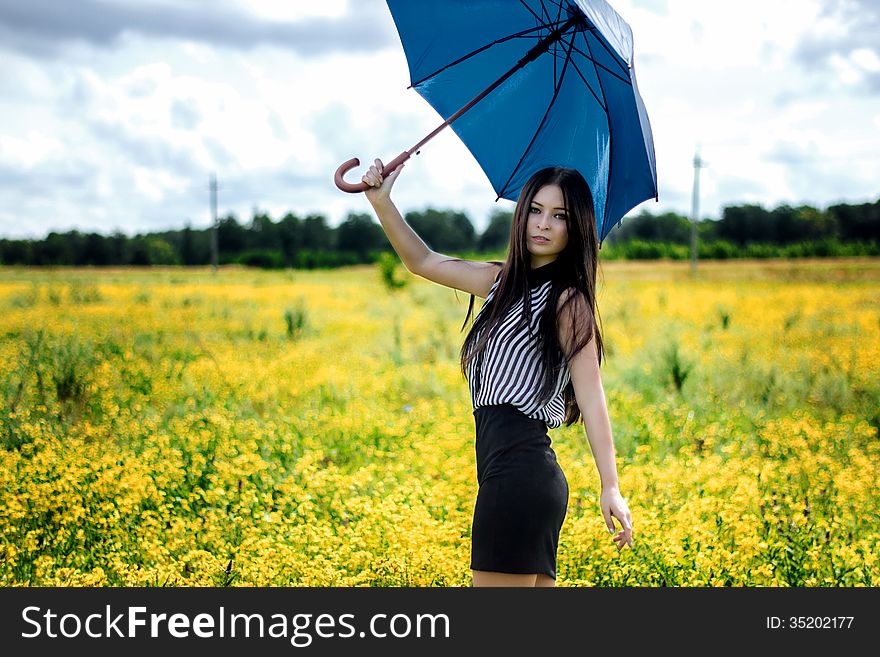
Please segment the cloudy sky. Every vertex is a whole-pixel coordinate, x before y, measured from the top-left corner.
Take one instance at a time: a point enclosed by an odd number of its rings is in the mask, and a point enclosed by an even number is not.
[[[390,159],[436,127],[442,120],[409,86],[408,70],[390,14],[383,0],[214,0],[0,0],[0,237],[42,237],[52,230],[139,232],[210,224],[208,182],[211,171],[219,177],[219,213],[235,212],[244,224],[258,208],[278,220],[285,212],[325,214],[334,226],[352,211],[370,211],[364,196],[343,194],[331,182],[336,166],[351,157]],[[633,210],[690,212],[694,149],[699,142],[707,166],[701,173],[701,217],[717,218],[725,204],[828,204],[875,201],[880,192],[880,0],[741,0],[733,3],[696,0],[610,0],[634,33],[636,72],[654,134],[661,201],[647,201]],[[493,208],[513,205],[496,197],[480,168],[450,130],[445,130],[409,161],[393,192],[403,212],[431,206],[464,210],[480,230]]]

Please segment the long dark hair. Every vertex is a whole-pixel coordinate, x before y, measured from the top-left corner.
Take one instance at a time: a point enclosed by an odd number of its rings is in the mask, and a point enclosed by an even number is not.
[[[527,223],[533,198],[544,185],[552,184],[561,187],[565,205],[568,237],[567,247],[558,255],[559,275],[554,277],[546,307],[537,326],[544,376],[539,393],[541,405],[549,401],[565,359],[557,336],[557,314],[553,312],[566,289],[573,288],[573,294],[567,294],[558,314],[559,322],[570,321],[573,348],[568,356],[569,361],[595,337],[598,360],[601,367],[604,352],[596,300],[596,289],[599,248],[592,195],[588,183],[577,170],[557,167],[543,169],[534,174],[521,190],[513,216],[508,254],[504,263],[496,262],[500,267],[498,287],[485,309],[475,320],[461,347],[460,360],[462,372],[466,379],[468,364],[485,350],[489,337],[519,300],[530,298],[530,283],[527,275],[532,260],[527,248]],[[570,380],[563,391],[565,406],[564,423],[569,426],[582,418]],[[578,322],[572,305],[580,297],[588,311],[586,318]],[[531,304],[524,301],[519,327],[531,321]],[[471,295],[468,312],[461,330],[466,326],[473,310],[475,295]]]

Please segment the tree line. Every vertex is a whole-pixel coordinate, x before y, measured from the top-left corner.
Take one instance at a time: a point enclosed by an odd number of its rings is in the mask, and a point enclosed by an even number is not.
[[[785,204],[769,210],[757,205],[727,206],[718,220],[705,219],[697,222],[699,258],[880,255],[880,199],[874,203],[832,205],[823,211],[809,206],[792,207]],[[231,213],[217,221],[218,264],[238,264],[268,268],[312,268],[374,262],[384,252],[394,251],[384,232],[372,214],[351,213],[336,228],[329,225],[324,215],[314,214],[301,217],[289,212],[277,221],[259,210],[246,225]],[[75,230],[49,233],[44,239],[30,240],[0,239],[0,265],[51,266],[207,265],[211,263],[211,228],[193,229],[188,223],[184,228],[128,236],[118,231],[109,235]],[[512,218],[511,211],[495,210],[485,229],[478,233],[465,212],[430,208],[406,213],[404,219],[433,250],[450,254],[496,254],[507,250]],[[688,217],[672,212],[654,215],[644,210],[615,227],[603,242],[601,256],[606,259],[629,258],[689,258],[692,226]]]

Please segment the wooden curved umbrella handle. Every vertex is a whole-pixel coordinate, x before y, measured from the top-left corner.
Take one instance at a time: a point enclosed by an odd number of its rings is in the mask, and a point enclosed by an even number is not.
[[[334,181],[337,187],[341,190],[350,193],[357,193],[365,191],[371,187],[362,181],[358,183],[350,183],[344,180],[343,176],[351,169],[360,165],[359,158],[352,158],[339,166],[334,175]],[[383,178],[392,173],[397,167],[410,158],[411,154],[409,151],[404,151],[390,162],[384,165],[383,170]]]

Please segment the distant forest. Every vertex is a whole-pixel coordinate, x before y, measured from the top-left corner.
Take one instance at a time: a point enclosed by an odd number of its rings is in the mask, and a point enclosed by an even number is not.
[[[793,207],[785,205],[769,210],[757,205],[727,206],[719,219],[698,221],[698,258],[706,259],[880,255],[880,199],[875,203],[833,205],[823,211],[809,206]],[[375,262],[385,252],[393,252],[393,248],[373,215],[353,212],[339,225],[331,228],[322,214],[300,217],[290,212],[275,222],[266,213],[256,212],[249,223],[243,224],[232,213],[217,221],[218,265],[237,264],[267,268],[316,268]],[[211,265],[212,228],[194,229],[189,225],[181,229],[128,236],[119,232],[108,235],[74,230],[62,233],[53,232],[38,240],[0,239],[0,265],[49,266]],[[512,213],[496,210],[483,233],[478,233],[465,213],[451,210],[428,209],[406,213],[405,220],[433,250],[461,257],[496,257],[507,250]],[[674,213],[654,215],[645,211],[624,219],[604,240],[599,257],[606,259],[686,259],[690,257],[691,223],[687,217]]]

